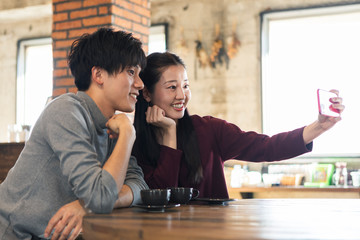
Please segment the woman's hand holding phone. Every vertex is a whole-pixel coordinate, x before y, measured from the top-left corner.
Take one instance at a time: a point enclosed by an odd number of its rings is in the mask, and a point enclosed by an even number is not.
[[[318,103],[319,111],[318,120],[304,128],[303,137],[305,145],[311,142],[317,137],[334,126],[337,122],[341,120],[341,114],[345,108],[342,103],[342,99],[339,95],[339,92],[336,90],[325,91],[319,89],[317,93],[318,95]]]
[[[340,115],[340,110],[334,107],[334,104],[338,103],[342,100],[340,99],[339,101],[338,93],[336,90],[328,91],[323,90],[318,88],[317,93],[318,105],[319,113],[326,116],[337,117],[341,116]]]
[[[318,97],[318,101],[319,115],[318,119],[320,124],[322,128],[326,130],[331,128],[335,123],[341,120],[341,114],[345,108],[342,104],[342,99],[343,98],[339,97],[339,93],[338,90],[333,90],[327,91],[320,89],[317,90]]]

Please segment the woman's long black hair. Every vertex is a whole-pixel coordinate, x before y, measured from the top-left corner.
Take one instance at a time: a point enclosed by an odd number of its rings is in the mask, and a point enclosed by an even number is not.
[[[160,146],[157,140],[155,132],[157,127],[147,123],[145,113],[149,105],[149,103],[145,100],[141,91],[136,104],[134,121],[134,125],[136,130],[136,139],[133,150],[133,155],[134,155],[143,161],[142,163],[156,167],[160,154]],[[203,176],[198,140],[190,117],[186,108],[184,117],[178,120],[177,131],[178,146],[183,150],[183,159],[185,162],[189,173],[189,177],[193,183],[199,183]],[[162,53],[153,53],[148,56],[146,68],[141,71],[140,76],[145,86],[151,94],[154,92],[155,84],[160,80],[161,76],[166,69],[171,66],[182,65],[185,69],[185,64],[177,55],[167,52]]]

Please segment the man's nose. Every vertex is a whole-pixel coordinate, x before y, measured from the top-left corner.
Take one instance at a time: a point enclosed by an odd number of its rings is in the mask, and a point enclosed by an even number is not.
[[[140,77],[137,75],[135,78],[134,85],[136,88],[140,90],[144,88],[144,84]]]

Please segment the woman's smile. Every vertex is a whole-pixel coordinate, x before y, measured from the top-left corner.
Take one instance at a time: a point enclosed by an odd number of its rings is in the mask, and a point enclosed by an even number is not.
[[[172,105],[175,110],[178,111],[183,111],[184,109],[185,108],[183,103],[176,103],[178,104],[174,104]]]

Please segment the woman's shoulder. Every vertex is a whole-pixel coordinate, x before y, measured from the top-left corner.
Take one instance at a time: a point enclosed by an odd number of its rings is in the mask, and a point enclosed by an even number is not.
[[[191,118],[193,123],[195,127],[199,126],[210,125],[220,125],[228,123],[225,120],[221,119],[211,116],[207,116],[191,115]]]

